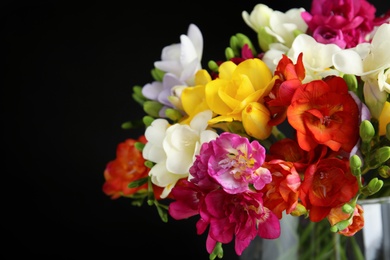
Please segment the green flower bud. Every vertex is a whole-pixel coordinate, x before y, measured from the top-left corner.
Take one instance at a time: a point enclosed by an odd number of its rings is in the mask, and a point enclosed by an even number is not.
[[[375,157],[380,164],[385,163],[388,159],[389,161],[390,155],[390,147],[388,146],[378,148],[375,152]]]
[[[208,66],[210,70],[214,72],[218,72],[219,67],[217,63],[215,61],[211,60],[208,62]]]
[[[223,259],[223,251],[222,244],[221,242],[217,242],[212,253],[210,254],[209,258],[210,260],[214,260],[217,257],[221,259],[222,257]]]
[[[344,73],[343,78],[347,84],[348,85],[348,89],[351,91],[355,92],[355,94],[358,87],[358,83],[355,75],[351,74],[345,74]]]
[[[163,78],[165,74],[165,72],[156,68],[155,68],[151,70],[151,72],[153,79],[157,81],[162,82]]]
[[[236,57],[235,53],[233,49],[229,47],[228,46],[225,50],[225,56],[227,60],[229,60],[235,57]]]
[[[236,35],[232,35],[234,36],[231,36],[230,41],[230,47],[234,54],[233,58],[234,57],[238,57],[240,54],[240,44],[239,40]]]
[[[159,113],[160,109],[164,106],[162,104],[156,101],[147,101],[145,102],[143,107],[145,112],[149,115],[153,117],[159,117]]]
[[[146,160],[144,163],[145,166],[149,168],[152,168],[154,165],[154,163],[150,161]]]
[[[351,206],[351,205],[347,203],[342,206],[342,210],[344,213],[348,213],[349,214],[353,213],[354,209],[355,208]]]
[[[361,173],[361,164],[362,166],[361,160],[359,156],[355,154],[356,155],[351,156],[349,162],[350,160],[350,165],[351,171],[354,176],[359,176]]]
[[[137,150],[142,151],[145,145],[144,143],[140,142],[136,142],[134,145],[134,146]]]
[[[132,128],[133,126],[132,122],[129,121],[127,122],[122,123],[121,128],[127,130]]]
[[[255,48],[250,39],[245,35],[241,33],[240,33],[236,34],[236,35],[240,43],[240,47],[242,48],[246,43],[251,50],[253,55],[256,56],[256,53]]]
[[[257,36],[259,44],[262,50],[265,52],[269,50],[269,45],[272,43],[276,42],[276,38],[273,36],[268,34],[266,31],[265,27],[261,27],[257,33],[258,33]]]
[[[144,116],[143,118],[143,122],[146,127],[150,126],[151,124],[151,123],[156,119],[150,116]]]
[[[176,122],[182,118],[182,115],[178,110],[170,108],[168,109],[166,109],[165,114],[167,117],[167,118],[171,119],[171,120]]]
[[[389,178],[390,176],[390,167],[386,165],[381,166],[378,170],[378,174],[383,178]]]
[[[339,231],[336,225],[332,226],[331,225],[330,231],[334,233],[338,232]]]
[[[339,222],[334,226],[337,226],[337,228],[340,232],[341,231],[347,228],[350,224],[349,220],[343,220]]]
[[[373,195],[381,189],[383,185],[383,181],[378,179],[379,178],[373,178],[364,188],[363,186],[362,192],[364,195],[369,196]]]
[[[360,125],[360,136],[363,142],[367,143],[371,141],[375,134],[375,130],[373,125],[372,124],[369,120],[363,120],[361,124]]]

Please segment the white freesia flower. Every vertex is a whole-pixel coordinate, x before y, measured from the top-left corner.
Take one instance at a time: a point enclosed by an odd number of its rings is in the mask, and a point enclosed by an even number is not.
[[[247,11],[242,11],[242,16],[247,25],[253,29],[258,35],[260,46],[264,51],[269,51],[271,43],[281,43],[289,48],[295,38],[300,32],[304,32],[308,29],[307,25],[302,18],[300,14],[306,9],[302,8],[293,8],[284,13],[279,11],[275,11],[264,4],[257,4],[254,8],[250,15]]]
[[[306,34],[301,34],[296,37],[294,41],[290,50],[288,51],[287,56],[296,64],[298,57],[300,53],[303,53],[303,62],[305,69],[306,76],[302,83],[308,82],[315,79],[320,79],[327,76],[331,75],[335,75],[340,76],[341,74],[339,70],[332,69],[333,64],[332,59],[332,55],[340,51],[342,49],[335,44],[325,44],[319,43],[312,37]]]
[[[256,5],[255,5],[251,13],[250,14],[246,11],[242,11],[242,17],[246,24],[256,32],[258,32],[261,28],[265,26],[269,26],[270,17],[274,11],[274,10],[268,7],[267,5],[263,4],[258,4]]]
[[[171,44],[163,48],[161,56],[161,61],[156,61],[154,64],[155,67],[165,72],[171,73],[177,76],[179,80],[186,82],[189,85],[193,85],[194,76],[197,71],[202,68],[201,64],[201,60],[203,53],[203,37],[198,27],[194,24],[190,24],[188,30],[187,35],[182,34],[180,37],[180,43]]]
[[[148,141],[143,150],[143,157],[147,160],[154,162],[155,164],[151,169],[149,173],[152,182],[156,185],[165,188],[161,196],[163,198],[167,197],[178,180],[186,177],[191,178],[189,174],[189,169],[192,165],[197,154],[199,154],[200,148],[204,142],[208,142],[214,139],[219,135],[215,132],[207,129],[208,125],[207,123],[212,117],[212,112],[208,110],[202,112],[195,116],[189,125],[178,124],[169,125],[168,121],[164,119],[155,119],[145,132],[145,136]]]
[[[390,45],[390,24],[382,24],[376,31],[375,35],[373,37],[371,44],[367,43],[357,45],[356,47],[338,52],[333,55],[332,60],[335,68],[346,74],[353,74],[361,77],[364,82],[364,95],[366,102],[369,107],[373,117],[378,118],[381,113],[384,104],[390,91],[390,78],[389,74],[390,62],[390,53],[388,49]]]

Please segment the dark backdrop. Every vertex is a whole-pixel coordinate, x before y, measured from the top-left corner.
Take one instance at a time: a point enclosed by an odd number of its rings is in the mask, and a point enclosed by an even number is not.
[[[1,202],[0,206],[2,243],[0,254],[12,259],[22,256],[35,256],[53,259],[78,259],[89,257],[137,259],[139,255],[154,259],[161,256],[170,259],[209,259],[205,247],[205,236],[196,236],[195,219],[162,223],[153,207],[145,206],[141,208],[131,207],[129,199],[112,200],[102,192],[103,174],[106,163],[115,158],[116,145],[129,137],[137,137],[142,131],[125,131],[119,126],[125,121],[142,118],[143,110],[131,99],[132,85],[142,85],[152,81],[150,74],[154,61],[159,60],[162,48],[169,44],[179,42],[179,34],[186,34],[189,23],[195,23],[201,30],[204,37],[204,67],[209,59],[222,59],[231,35],[240,32],[246,34],[255,40],[255,34],[242,20],[241,13],[244,9],[250,12],[257,3],[263,3],[277,10],[284,11],[293,7],[304,7],[308,10],[310,1],[234,1],[143,1],[132,4],[128,1],[85,2],[53,1],[3,1],[0,5],[1,42],[5,44],[1,49],[1,101],[2,139]],[[224,246],[226,259],[236,259],[232,245]],[[377,0],[377,7],[385,6],[384,1]]]

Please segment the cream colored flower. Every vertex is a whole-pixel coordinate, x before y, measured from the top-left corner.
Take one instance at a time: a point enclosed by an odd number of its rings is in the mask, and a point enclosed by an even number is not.
[[[178,124],[170,125],[166,119],[155,119],[152,123],[146,130],[145,135],[147,142],[143,150],[143,157],[147,160],[154,162],[155,164],[151,169],[149,173],[152,182],[156,185],[164,188],[161,197],[166,198],[179,179],[186,178],[192,178],[189,174],[189,169],[193,163],[197,154],[199,155],[200,147],[203,143],[215,139],[218,135],[215,131],[209,130],[207,122],[211,119],[212,112],[209,110],[202,112],[195,116],[189,125],[183,124]]]

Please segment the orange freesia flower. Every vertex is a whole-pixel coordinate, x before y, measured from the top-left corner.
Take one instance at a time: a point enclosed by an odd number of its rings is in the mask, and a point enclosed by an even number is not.
[[[345,236],[353,236],[354,234],[362,229],[364,225],[364,211],[362,207],[360,205],[356,204],[356,206],[354,210],[352,219],[350,221],[350,225],[344,229],[338,232],[339,233]],[[342,207],[338,207],[332,209],[327,217],[329,222],[332,226],[341,221],[346,220],[350,217],[350,214],[343,212]]]
[[[303,85],[295,91],[291,104],[287,110],[287,119],[290,124],[297,132],[297,139],[301,148],[307,151],[314,149],[317,145],[322,144],[327,146],[334,151],[338,151],[341,149],[349,153],[357,143],[359,136],[359,112],[358,107],[352,96],[348,92],[348,88],[346,83],[341,77],[331,76],[321,80],[315,80]]]
[[[356,177],[351,174],[348,159],[331,158],[321,159],[318,163],[311,165],[306,169],[300,191],[300,198],[303,204],[309,212],[309,217],[311,221],[318,222],[323,219],[328,215],[332,208],[338,207],[348,202],[355,196],[359,189]]]
[[[263,163],[263,167],[269,169],[272,175],[272,179],[271,183],[265,185],[265,187],[261,190],[264,194],[263,202],[265,207],[269,208],[279,219],[282,219],[282,213],[285,209],[287,214],[289,214],[297,207],[298,201],[299,188],[301,184],[301,180],[299,175],[295,169],[292,162],[288,162],[281,160],[271,160],[273,161]]]
[[[268,107],[271,112],[272,118],[269,123],[271,125],[277,125],[283,122],[286,118],[286,114],[287,108],[290,104],[296,89],[301,86],[301,82],[305,77],[305,70],[303,65],[302,58],[303,54],[301,53],[298,57],[297,63],[295,64],[285,55],[283,55],[281,60],[280,60],[274,73],[278,77],[275,82],[275,84],[271,91],[269,95],[264,98],[266,106]]]
[[[135,147],[135,142],[141,142],[145,144],[146,140],[144,136],[141,136],[137,139],[130,139],[118,144],[116,154],[116,159],[107,163],[104,173],[105,181],[103,185],[103,192],[107,195],[111,196],[112,199],[116,199],[122,196],[130,196],[137,192],[142,190],[146,191],[149,185],[146,183],[139,187],[133,188],[128,188],[129,183],[133,181],[148,177],[149,168],[144,165],[145,160],[142,156],[142,152]]]

